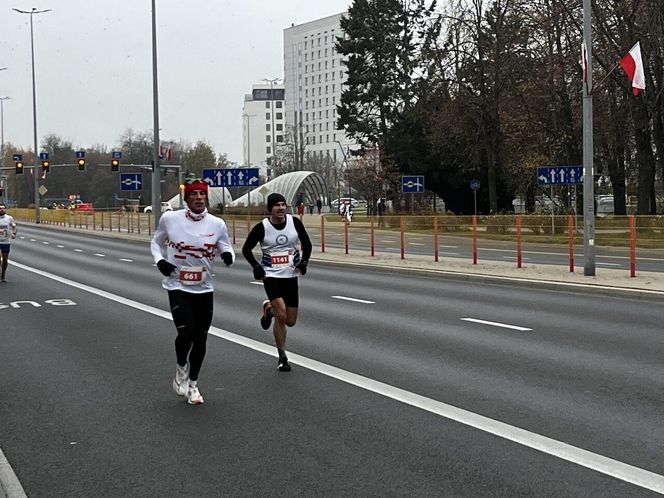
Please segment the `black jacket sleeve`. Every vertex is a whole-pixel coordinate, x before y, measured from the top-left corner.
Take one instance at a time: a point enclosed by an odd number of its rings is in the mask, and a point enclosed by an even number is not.
[[[265,232],[262,222],[255,225],[250,232],[242,248],[242,253],[245,258],[251,266],[252,268],[260,264],[259,263],[252,252],[253,248],[263,240]]]
[[[293,221],[300,241],[302,246],[302,260],[308,261],[311,255],[312,251],[312,244],[303,223],[299,218],[293,217]]]

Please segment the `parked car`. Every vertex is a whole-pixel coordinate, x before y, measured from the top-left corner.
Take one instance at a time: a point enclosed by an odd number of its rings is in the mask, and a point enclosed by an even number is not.
[[[170,202],[161,202],[161,211],[162,213],[168,211],[173,211],[173,207],[171,206]],[[144,208],[143,212],[146,213],[152,213],[152,206],[150,205]]]
[[[74,201],[70,201],[69,208],[70,210],[89,211],[93,211],[94,209],[93,204],[91,203],[86,203],[78,199]]]
[[[338,199],[334,199],[331,203],[332,208],[333,208],[338,211],[340,202],[344,204],[348,204],[349,198],[345,197],[344,198]],[[355,209],[356,209],[358,205],[358,201],[354,198],[350,198],[351,206]]]

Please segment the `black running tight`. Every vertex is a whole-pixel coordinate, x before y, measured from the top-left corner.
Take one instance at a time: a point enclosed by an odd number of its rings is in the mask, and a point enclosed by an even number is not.
[[[189,376],[191,380],[197,380],[205,356],[207,335],[213,317],[213,292],[198,294],[190,293],[178,290],[170,290],[168,294],[172,317],[177,330],[177,336],[175,340],[176,357],[178,365],[183,366],[189,361],[190,371]]]

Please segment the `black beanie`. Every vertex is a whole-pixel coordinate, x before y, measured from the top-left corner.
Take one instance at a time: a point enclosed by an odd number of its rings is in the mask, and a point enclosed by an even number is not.
[[[284,196],[278,193],[271,193],[267,198],[267,208],[268,212],[271,212],[274,205],[280,202],[282,202],[286,203],[286,200]]]

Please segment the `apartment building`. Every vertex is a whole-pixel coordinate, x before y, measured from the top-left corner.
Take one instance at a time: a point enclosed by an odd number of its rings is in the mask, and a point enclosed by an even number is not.
[[[285,108],[285,90],[283,84],[273,82],[252,85],[252,93],[245,95],[242,114],[243,122],[243,164],[248,166],[259,167],[262,181],[269,181],[272,176],[270,164],[277,145],[284,142],[286,121]]]
[[[344,132],[336,129],[337,113],[336,107],[340,102],[340,98],[345,78],[345,66],[341,65],[342,58],[335,50],[336,37],[341,35],[340,20],[344,13],[341,13],[298,25],[294,25],[284,30],[284,74],[286,126],[291,130],[299,130],[308,156],[316,155],[321,158],[328,157],[337,164],[343,161],[342,146],[344,151],[356,147],[356,143],[345,136]]]

